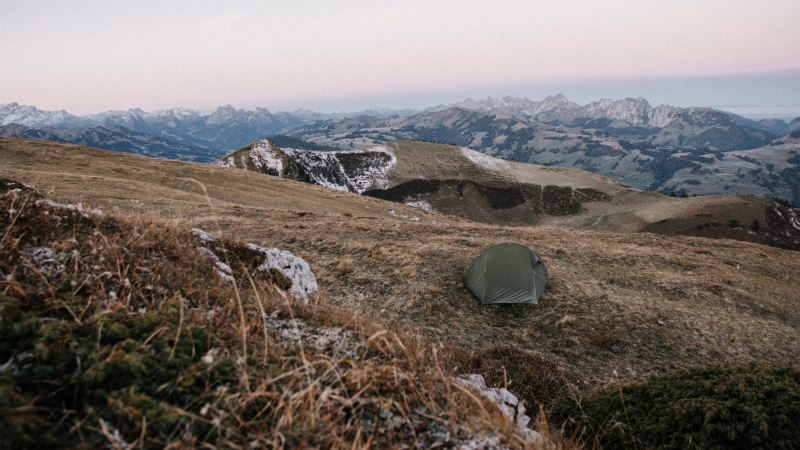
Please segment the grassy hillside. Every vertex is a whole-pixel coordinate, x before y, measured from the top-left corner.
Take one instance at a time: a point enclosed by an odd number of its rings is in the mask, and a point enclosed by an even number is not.
[[[412,141],[399,141],[365,149],[322,153],[280,148],[268,140],[261,140],[227,155],[215,164],[361,193],[366,196],[436,211],[488,224],[524,226],[543,225],[565,228],[606,231],[652,232],[669,235],[682,234],[704,237],[722,237],[796,249],[800,247],[800,227],[792,220],[800,212],[770,199],[740,195],[718,195],[675,198],[652,192],[644,192],[611,178],[579,169],[522,163],[491,157],[464,147]]]
[[[0,359],[0,445],[4,448],[299,448],[333,448],[415,446],[502,445],[508,448],[523,448],[525,441],[500,410],[470,393],[456,381],[454,369],[440,365],[437,348],[400,329],[357,317],[318,298],[309,305],[293,299],[256,269],[258,254],[235,242],[217,241],[207,244],[172,222],[129,214],[105,214],[99,211],[52,203],[33,190],[7,180],[0,180],[0,225],[4,231],[0,245]],[[213,263],[195,248],[206,245],[230,265],[235,284],[216,275]]]
[[[618,233],[551,227],[505,227],[477,223],[430,211],[231,168],[152,159],[54,143],[5,139],[0,140],[1,177],[24,181],[58,202],[81,202],[110,211],[147,213],[186,227],[197,226],[216,233],[231,242],[248,242],[287,249],[309,262],[323,291],[324,307],[400,325],[430,344],[442,343],[454,354],[449,370],[462,371],[470,352],[478,354],[495,345],[509,346],[546,361],[591,389],[605,387],[616,371],[622,384],[685,367],[767,361],[799,368],[800,310],[796,290],[800,277],[800,262],[794,252],[752,243],[683,236],[672,237],[647,233]],[[463,277],[473,257],[496,242],[518,242],[540,254],[551,277],[539,305],[481,305],[463,285]],[[690,199],[661,198],[677,210],[687,210]],[[522,387],[523,380],[512,372],[504,381],[512,391]],[[656,224],[664,208],[653,208],[640,216]],[[263,343],[260,329],[254,327],[247,335]],[[731,197],[735,203],[749,198]]]

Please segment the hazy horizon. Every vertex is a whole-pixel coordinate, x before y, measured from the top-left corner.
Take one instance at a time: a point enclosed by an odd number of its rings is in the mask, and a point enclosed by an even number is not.
[[[4,13],[0,18],[6,41],[0,51],[5,66],[0,72],[3,90],[0,102],[32,105],[43,110],[65,110],[77,116],[137,107],[150,111],[182,107],[205,111],[227,104],[247,110],[259,106],[274,111],[304,108],[326,113],[356,111],[374,107],[394,109],[421,108],[473,99],[508,95],[540,100],[560,93],[580,105],[606,98],[644,97],[653,105],[716,107],[749,117],[800,117],[800,33],[794,23],[800,15],[800,2],[785,0],[757,2],[710,0],[698,4],[687,0],[630,2],[619,0],[592,3],[575,0],[555,3],[507,2],[498,5],[475,1],[457,2],[451,0],[374,3],[361,0],[278,2],[201,0],[190,2],[77,0],[73,1],[0,0]]]

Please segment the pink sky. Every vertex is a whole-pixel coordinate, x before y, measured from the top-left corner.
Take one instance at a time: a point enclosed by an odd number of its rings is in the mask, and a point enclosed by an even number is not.
[[[326,104],[335,110],[337,98],[343,106],[357,99],[382,99],[443,98],[447,95],[524,94],[527,85],[534,99],[544,86],[553,89],[603,81],[649,80],[800,71],[800,2],[794,0],[734,1],[506,1],[414,1],[381,2],[364,0],[324,1],[110,1],[78,0],[74,1],[0,0],[3,43],[0,47],[0,104],[14,101],[47,109],[65,109],[75,114],[139,107],[149,110],[183,106],[202,109],[230,103],[236,106],[263,106],[273,110]],[[786,102],[800,104],[797,94],[787,93]],[[623,97],[644,95],[633,89]],[[734,91],[727,102],[738,103]],[[772,95],[765,103],[781,102]]]

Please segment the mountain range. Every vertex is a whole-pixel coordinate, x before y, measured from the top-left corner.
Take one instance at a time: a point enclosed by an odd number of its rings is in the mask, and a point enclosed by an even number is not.
[[[424,111],[373,109],[358,113],[324,114],[302,109],[273,113],[260,107],[250,112],[227,105],[207,114],[183,108],[152,112],[135,109],[78,117],[63,111],[43,111],[14,103],[0,106],[0,135],[55,140],[132,153],[208,163],[231,151],[265,137],[272,137],[284,147],[318,150],[359,149],[405,139],[452,143],[505,159],[556,166],[577,167],[615,178],[641,189],[704,195],[723,192],[737,192],[786,198],[800,204],[800,172],[795,164],[800,117],[787,124],[780,120],[755,121],[711,108],[679,108],[667,105],[653,107],[645,99],[601,100],[581,106],[558,94],[538,102],[516,97],[489,98],[433,107]]]
[[[317,145],[348,149],[364,148],[404,139],[449,143],[472,148],[486,154],[510,160],[564,167],[577,167],[617,179],[643,190],[675,191],[677,195],[703,195],[734,192],[789,199],[800,204],[800,170],[796,156],[800,146],[800,118],[783,127],[789,134],[780,137],[767,131],[740,124],[729,114],[707,108],[650,107],[643,99],[598,102],[579,108],[562,97],[551,97],[538,105],[536,109],[521,109],[520,103],[506,102],[505,106],[492,103],[467,102],[470,107],[485,106],[484,111],[532,113],[545,123],[504,113],[490,114],[454,106],[432,110],[407,117],[394,116],[382,119],[368,116],[317,121],[302,125],[285,134],[291,137]]]
[[[229,105],[219,107],[213,112],[201,112],[185,108],[180,108],[151,112],[146,112],[138,108],[125,111],[109,111],[92,115],[76,116],[66,111],[44,111],[32,106],[11,103],[0,106],[0,126],[15,124],[36,129],[50,127],[56,129],[82,129],[100,126],[109,129],[118,126],[183,145],[225,151],[235,149],[261,138],[289,130],[305,122],[316,120],[325,120],[337,117],[352,117],[367,114],[378,117],[385,117],[397,114],[411,115],[419,110],[396,110],[381,108],[372,108],[362,111],[346,113],[320,113],[303,109],[299,109],[291,113],[283,111],[273,113],[263,108],[252,110],[236,109]]]
[[[543,123],[581,128],[611,129],[616,134],[632,133],[636,136],[635,130],[625,130],[629,127],[657,128],[680,127],[681,121],[688,122],[695,126],[733,125],[728,118],[732,118],[735,124],[765,131],[781,137],[800,128],[800,117],[788,124],[781,119],[764,119],[756,121],[728,112],[707,108],[681,108],[668,105],[653,107],[644,98],[628,98],[620,100],[603,99],[582,106],[570,101],[564,95],[559,94],[554,96],[549,96],[542,101],[532,101],[525,97],[521,98],[507,96],[497,99],[474,100],[469,98],[462,102],[428,108],[423,112],[438,111],[454,107],[492,115],[510,115]]]
[[[800,128],[800,118],[788,124],[778,120],[762,124],[753,121],[740,123],[730,114],[709,108],[680,108],[664,105],[653,108],[645,99],[603,100],[580,107],[560,95],[540,102],[509,98],[504,102],[489,99],[479,102],[468,100],[461,104],[437,107],[406,118],[397,115],[382,119],[370,116],[334,119],[307,123],[289,132],[289,136],[319,141],[321,135],[329,135],[334,131],[349,131],[351,133],[336,137],[341,148],[369,145],[386,140],[386,136],[400,134],[407,138],[415,134],[423,139],[450,140],[460,145],[468,145],[488,154],[496,154],[502,151],[520,149],[529,143],[532,132],[543,130],[551,131],[560,127],[582,130],[592,130],[595,135],[642,142],[654,146],[688,149],[702,148],[713,151],[745,150],[762,146],[777,138]],[[514,140],[516,146],[509,146],[501,136],[516,133],[522,141]],[[497,120],[505,122],[496,130],[501,134],[493,134],[488,123]],[[776,130],[782,123],[782,127],[776,135],[765,128]],[[368,144],[364,138],[375,138]]]
[[[219,158],[225,152],[191,145],[181,144],[148,134],[134,131],[118,125],[112,125],[107,128],[103,126],[96,126],[92,128],[71,128],[59,129],[48,126],[41,128],[32,128],[12,123],[0,127],[0,136],[42,140],[82,145],[101,149],[140,155],[164,159],[174,159],[204,163],[209,163]]]

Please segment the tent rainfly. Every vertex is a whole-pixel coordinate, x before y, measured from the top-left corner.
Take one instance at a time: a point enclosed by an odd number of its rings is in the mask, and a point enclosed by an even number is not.
[[[465,282],[470,291],[478,297],[483,304],[506,303],[530,303],[537,304],[546,286],[548,275],[544,264],[536,253],[524,246],[512,243],[500,243],[489,248],[476,257],[468,269]]]

